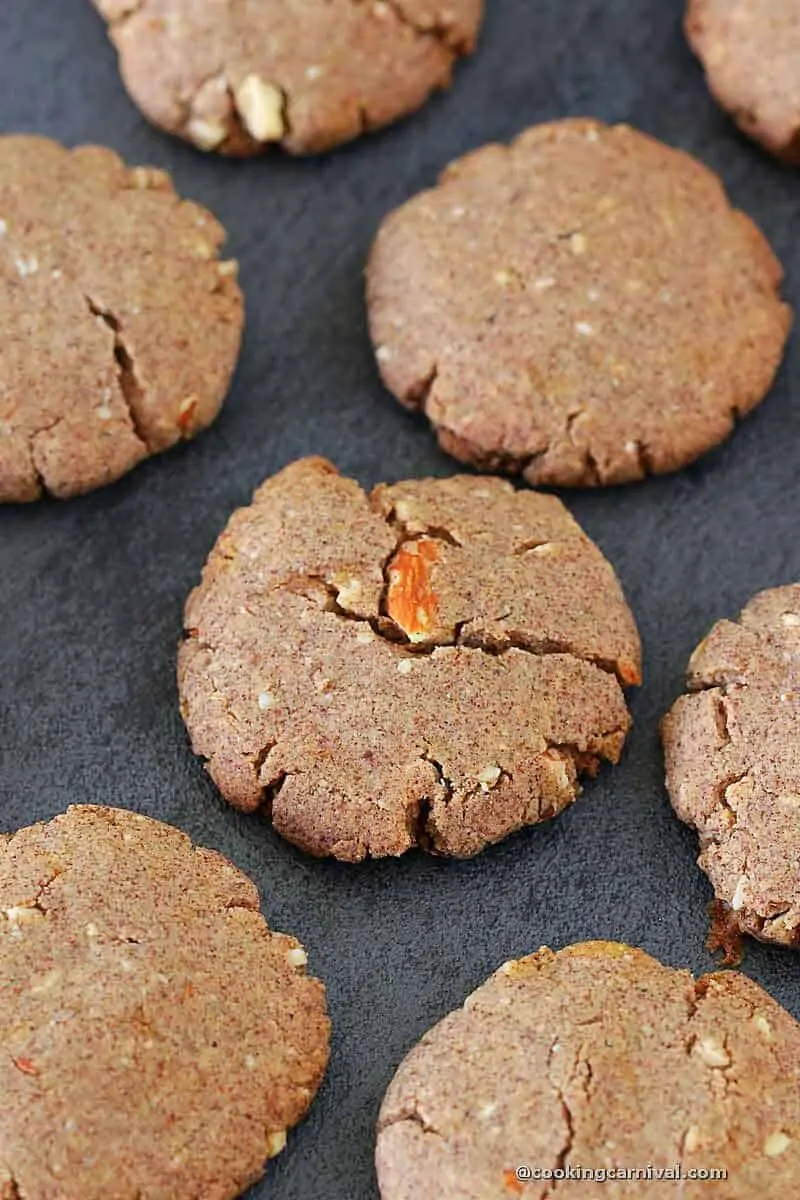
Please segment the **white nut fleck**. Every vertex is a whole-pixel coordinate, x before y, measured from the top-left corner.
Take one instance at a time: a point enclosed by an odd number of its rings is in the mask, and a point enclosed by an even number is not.
[[[356,636],[356,641],[360,644],[367,645],[372,644],[376,637],[370,629],[366,629],[358,632]]]
[[[738,882],[735,890],[731,899],[731,907],[734,911],[738,911],[743,908],[745,901],[745,893],[749,882],[746,876],[741,876]]]
[[[511,282],[512,278],[511,273],[505,270],[499,270],[494,275],[494,280],[501,286],[506,286]]]
[[[697,1150],[700,1146],[702,1141],[700,1128],[695,1125],[691,1125],[687,1131],[684,1140],[684,1151],[691,1153]]]
[[[790,612],[782,614],[782,622],[785,627],[792,628],[800,626],[800,615]]]
[[[376,358],[379,362],[388,362],[392,357],[392,351],[390,347],[385,345],[382,345],[377,348],[375,352]]]
[[[99,934],[99,930],[97,926],[93,923],[88,923],[85,927],[84,931],[88,937],[93,938],[97,937]]]
[[[254,1071],[256,1064],[256,1058],[252,1055],[249,1054],[245,1056],[245,1065],[248,1071]]]
[[[285,125],[283,113],[284,105],[284,94],[275,86],[266,82],[257,74],[251,72],[235,90],[235,102],[247,130],[257,142],[279,141],[284,135]]]
[[[752,1022],[761,1035],[769,1041],[772,1041],[772,1028],[769,1022],[763,1013],[756,1011],[752,1018]]]
[[[730,1056],[720,1041],[713,1037],[709,1036],[699,1039],[696,1045],[696,1049],[699,1056],[708,1066],[716,1068],[723,1068],[730,1065]]]
[[[577,256],[583,255],[586,251],[588,244],[587,239],[584,234],[577,232],[570,236],[570,247],[573,253]]]
[[[324,74],[324,67],[317,64],[311,64],[306,70],[306,77],[310,80],[314,80],[320,77]]]
[[[273,695],[266,691],[262,691],[258,697],[258,704],[260,709],[265,711],[269,709],[274,705],[275,699]]]
[[[588,337],[593,335],[594,331],[593,327],[589,322],[581,321],[575,324],[576,332],[582,336]]]
[[[533,284],[534,289],[540,291],[548,290],[556,286],[557,280],[551,276],[537,278]]]
[[[0,218],[0,236],[4,236],[8,229],[8,225],[5,219]]]
[[[307,954],[303,947],[299,946],[291,948],[288,952],[286,956],[290,966],[295,967],[302,967],[306,965],[308,961]]]
[[[410,674],[413,669],[413,665],[411,661],[407,659],[402,659],[398,664],[398,672],[404,675]]]
[[[194,117],[187,123],[186,132],[192,143],[202,150],[209,151],[216,149],[227,137],[227,127],[222,121],[198,117]]]
[[[489,764],[478,773],[477,778],[483,789],[487,791],[496,786],[502,774],[501,768],[496,764]]]
[[[38,271],[39,267],[38,259],[35,256],[31,255],[27,257],[20,256],[15,259],[15,265],[18,275],[23,278],[27,277],[34,274]]]
[[[108,405],[104,404],[98,407],[95,411],[98,418],[102,421],[110,421],[113,417],[113,411]]]
[[[267,1142],[267,1151],[269,1159],[275,1157],[282,1152],[286,1145],[287,1139],[286,1133],[284,1130],[272,1132],[268,1135]]]
[[[13,906],[4,910],[10,927],[10,931],[13,937],[19,938],[23,936],[22,927],[43,919],[44,915],[41,910],[35,907],[23,906]]]
[[[466,209],[462,206],[455,206],[451,208],[451,216],[455,219],[459,219],[465,215]]]
[[[782,1131],[776,1131],[769,1135],[766,1140],[763,1148],[764,1154],[768,1157],[778,1157],[787,1150],[791,1143],[791,1139]]]
[[[237,277],[239,269],[239,263],[237,259],[221,260],[217,264],[217,274],[224,277]]]

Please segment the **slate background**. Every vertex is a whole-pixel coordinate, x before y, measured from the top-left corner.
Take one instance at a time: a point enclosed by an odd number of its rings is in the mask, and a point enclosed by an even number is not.
[[[459,70],[453,90],[401,125],[318,160],[270,159],[241,164],[205,157],[149,128],[127,100],[101,20],[85,0],[5,0],[0,8],[0,124],[3,131],[39,131],[68,142],[106,142],[132,162],[168,167],[182,192],[213,208],[230,232],[229,251],[239,258],[250,318],[240,370],[222,418],[199,441],[146,464],[116,485],[81,500],[0,510],[0,829],[51,817],[71,802],[109,802],[163,818],[226,854],[258,883],[272,927],[293,932],[308,946],[312,969],[327,982],[335,1031],[331,1069],[310,1117],[252,1196],[288,1200],[374,1200],[373,1127],[380,1098],[400,1058],[419,1036],[508,957],[588,938],[620,938],[699,973],[712,966],[704,945],[709,887],[695,865],[695,838],[673,818],[663,788],[656,722],[678,692],[688,654],[718,616],[736,613],[754,591],[800,578],[800,542],[797,537],[800,355],[795,340],[774,393],[727,445],[679,475],[620,490],[566,495],[574,513],[616,566],[639,623],[645,646],[645,686],[632,700],[636,724],[623,765],[605,773],[569,813],[460,865],[415,855],[356,868],[312,861],[279,840],[260,817],[242,817],[225,807],[189,750],[177,709],[173,667],[182,603],[227,516],[262,479],[301,453],[323,452],[364,483],[453,471],[422,419],[403,412],[378,382],[365,330],[361,267],[382,214],[431,182],[448,160],[490,139],[507,139],[530,123],[574,113],[627,121],[692,152],[721,172],[735,200],[759,221],[787,268],[786,295],[800,303],[800,179],[741,138],[711,100],[680,32],[682,0],[491,0],[479,54]],[[743,968],[800,1018],[800,958],[750,943]]]

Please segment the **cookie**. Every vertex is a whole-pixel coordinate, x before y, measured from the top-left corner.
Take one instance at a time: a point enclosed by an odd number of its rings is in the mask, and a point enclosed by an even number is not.
[[[66,498],[114,481],[146,458],[194,435],[213,421],[222,404],[238,354],[243,322],[242,298],[236,282],[236,263],[218,261],[224,231],[208,211],[177,196],[167,173],[147,167],[129,168],[110,150],[87,145],[70,151],[43,137],[0,136],[0,327],[4,341],[0,365],[0,502],[35,500],[44,493]]]
[[[797,66],[800,55],[800,1],[789,0],[689,0],[685,24],[686,32],[691,45],[703,64],[708,84],[721,106],[729,112],[742,130],[779,158],[800,166],[800,77]]]
[[[232,5],[206,0],[92,0],[109,25],[110,36],[118,52],[123,79],[132,98],[150,122],[206,151],[252,156],[275,144],[296,155],[324,151],[419,109],[432,91],[448,86],[455,61],[474,49],[483,11],[483,0],[378,0],[305,0],[300,5],[279,0],[250,0]]]
[[[447,855],[467,857],[514,831],[554,816],[577,798],[579,776],[618,760],[630,722],[621,685],[640,682],[640,650],[637,632],[614,572],[556,497],[516,491],[501,479],[465,477],[381,485],[369,495],[322,458],[309,458],[291,465],[259,487],[251,506],[234,513],[185,608],[186,638],[178,652],[181,707],[193,744],[228,803],[248,812],[261,808],[283,836],[312,854],[348,860],[400,854],[416,845]]]
[[[673,1193],[695,1200],[712,1194],[726,1200],[795,1195],[800,1182],[800,1025],[758,986],[739,973],[715,973],[696,980],[687,972],[668,968],[642,952],[616,943],[586,942],[555,953],[547,949],[501,968],[456,1011],[437,1024],[405,1058],[388,1090],[379,1117],[376,1158],[382,1200],[543,1200],[554,1195],[599,1198],[600,1194],[654,1200]]]
[[[446,452],[485,469],[520,473],[532,483],[580,486],[623,483],[680,468],[718,444],[765,395],[778,368],[791,322],[790,310],[780,299],[781,268],[763,237],[745,214],[732,209],[718,178],[694,159],[630,128],[577,119],[533,127],[509,146],[489,145],[448,167],[436,188],[411,200],[384,220],[371,254],[367,282],[371,331],[383,382],[405,406],[425,411]]]
[[[329,1030],[323,985],[305,973],[306,953],[294,938],[271,932],[260,913],[257,888],[220,854],[194,846],[179,830],[131,812],[77,805],[55,819],[0,838],[0,1095],[0,1198],[118,1200],[151,1197],[235,1197],[262,1175],[266,1161],[284,1148],[287,1130],[303,1117],[320,1083],[328,1058]]]
[[[678,817],[698,831],[701,850],[699,862],[733,923],[743,932],[783,945],[800,946],[800,601],[800,584],[761,592],[745,608],[737,621],[720,620],[692,655],[687,674],[688,695],[680,697],[662,724],[669,795]]]

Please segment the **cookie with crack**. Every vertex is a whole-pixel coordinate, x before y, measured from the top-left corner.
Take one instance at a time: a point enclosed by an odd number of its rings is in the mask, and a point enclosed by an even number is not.
[[[417,110],[434,90],[448,86],[456,59],[474,50],[483,10],[483,0],[311,0],[288,4],[283,0],[240,0],[235,6],[196,0],[92,0],[107,21],[127,90],[144,115],[154,124],[189,141],[202,150],[238,155],[254,155],[275,144],[294,154],[320,153]]]
[[[304,1117],[328,1064],[329,1031],[323,985],[305,972],[306,953],[294,938],[271,932],[260,912],[257,888],[219,853],[197,847],[179,830],[129,811],[77,805],[54,820],[0,836],[0,1088],[0,1199],[60,1197],[87,1200],[135,1200],[146,1197],[235,1197],[262,1175],[267,1159],[284,1149],[287,1130]]]
[[[665,1178],[609,1173],[646,1168],[725,1171],[724,1181],[682,1179],[680,1194],[688,1200],[701,1200],[711,1192],[727,1200],[794,1195],[800,1183],[800,1025],[748,977],[732,972],[710,974],[695,980],[689,972],[668,968],[641,951],[617,943],[588,942],[554,953],[548,949],[501,967],[463,1006],[436,1025],[406,1057],[389,1087],[379,1115],[376,1158],[382,1200],[542,1200],[555,1194],[571,1197],[604,1193],[654,1200],[665,1195]],[[606,1185],[593,1192],[591,1174],[577,1175],[579,1169],[609,1172],[594,1182]]]
[[[209,211],[177,196],[167,173],[147,167],[128,168],[111,150],[90,145],[69,150],[48,139],[29,136],[0,137],[0,327],[4,339],[0,363],[0,502],[31,501],[45,493],[64,498],[88,491],[117,479],[144,459],[194,435],[214,420],[223,402],[238,355],[243,323],[242,297],[236,282],[236,263],[218,260],[225,232]]]
[[[779,158],[800,166],[800,74],[797,67],[800,56],[800,0],[689,0],[685,23],[688,40],[703,65],[709,87],[721,106],[728,111],[742,130]]]
[[[701,850],[699,861],[732,923],[745,933],[783,945],[800,946],[800,632],[800,584],[763,591],[748,604],[736,621],[721,620],[694,652],[687,671],[688,694],[679,698],[662,724],[667,786],[677,816],[698,831]]]
[[[675,470],[720,443],[767,392],[780,363],[792,316],[780,297],[781,268],[763,236],[745,215],[731,207],[719,179],[696,160],[628,127],[576,119],[532,127],[509,146],[491,144],[449,166],[436,187],[409,201],[385,219],[372,250],[367,273],[369,324],[385,386],[407,407],[424,410],[446,452],[482,468],[523,474],[533,484],[609,485]]]
[[[313,854],[351,860],[400,854],[416,844],[443,854],[467,857],[520,828],[554,816],[577,798],[579,776],[618,760],[630,722],[621,686],[640,682],[640,647],[635,625],[612,568],[555,497],[517,491],[501,479],[462,477],[381,485],[369,495],[322,458],[296,461],[257,489],[251,506],[234,513],[185,608],[186,638],[179,650],[180,705],[195,749],[228,802],[245,811],[263,809],[283,836]]]

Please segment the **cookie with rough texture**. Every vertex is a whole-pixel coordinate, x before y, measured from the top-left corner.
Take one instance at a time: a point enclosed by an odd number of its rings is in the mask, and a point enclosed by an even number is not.
[[[218,261],[224,230],[206,209],[178,197],[166,172],[146,167],[129,168],[110,150],[88,145],[70,151],[48,139],[25,136],[0,137],[0,327],[4,341],[0,362],[0,502],[35,500],[45,492],[60,498],[82,493],[117,479],[145,458],[196,434],[214,420],[225,397],[238,354],[243,322],[242,298],[235,278],[237,263]]]
[[[246,811],[262,808],[282,835],[313,854],[349,860],[400,854],[416,844],[443,854],[468,856],[517,829],[553,817],[577,797],[579,776],[619,757],[630,722],[621,685],[640,682],[640,649],[636,628],[613,570],[556,497],[516,491],[499,479],[461,477],[380,485],[369,495],[324,460],[310,457],[287,467],[257,490],[251,506],[235,512],[205,566],[201,583],[188,599],[179,664],[180,705],[195,749],[228,802]]]
[[[761,234],[745,214],[732,209],[718,177],[692,158],[628,127],[575,119],[533,127],[509,146],[489,145],[449,166],[435,188],[411,200],[384,220],[371,253],[367,278],[370,328],[383,381],[403,404],[425,411],[446,451],[481,468],[521,473],[531,482],[562,485],[616,484],[678,469],[727,438],[737,420],[760,402],[774,379],[791,323],[790,309],[780,300],[781,267]]]
[[[687,672],[688,695],[681,696],[663,722],[662,731],[666,760],[667,785],[676,814],[699,833],[701,852],[698,863],[708,876],[718,899],[726,904],[729,917],[743,932],[784,945],[800,946],[800,651],[800,584],[762,592],[748,604],[737,621],[721,620],[692,655]]]
[[[800,166],[800,0],[689,0],[685,25],[689,41],[704,67],[708,84],[721,106],[729,112],[742,130],[779,158]]]
[[[296,154],[323,151],[419,109],[433,90],[448,86],[456,59],[474,50],[483,10],[483,0],[306,0],[298,4],[280,0],[239,0],[235,5],[209,0],[92,0],[107,21],[128,92],[145,116],[157,126],[187,139],[203,150],[250,156],[276,144]]]
[[[55,820],[0,837],[0,996],[0,1199],[148,1200],[157,1197],[233,1198],[261,1176],[267,1159],[284,1148],[287,1130],[303,1117],[319,1087],[328,1059],[329,1029],[323,984],[305,973],[306,953],[294,938],[271,932],[260,913],[257,888],[219,853],[196,847],[178,830],[130,811],[76,805]]]
[[[712,1195],[727,1200],[796,1195],[800,1181],[800,1025],[766,993],[743,975],[726,971],[695,979],[687,972],[666,967],[639,950],[613,943],[589,942],[554,953],[547,949],[501,968],[456,1011],[437,1024],[405,1058],[387,1092],[379,1117],[376,1159],[382,1200],[544,1200],[557,1194],[570,1200],[605,1195],[655,1200],[675,1191],[688,1200]],[[678,1185],[646,1174],[647,1167],[674,1171],[677,1162],[686,1176]],[[727,1171],[727,1180],[690,1179],[690,1171]]]

